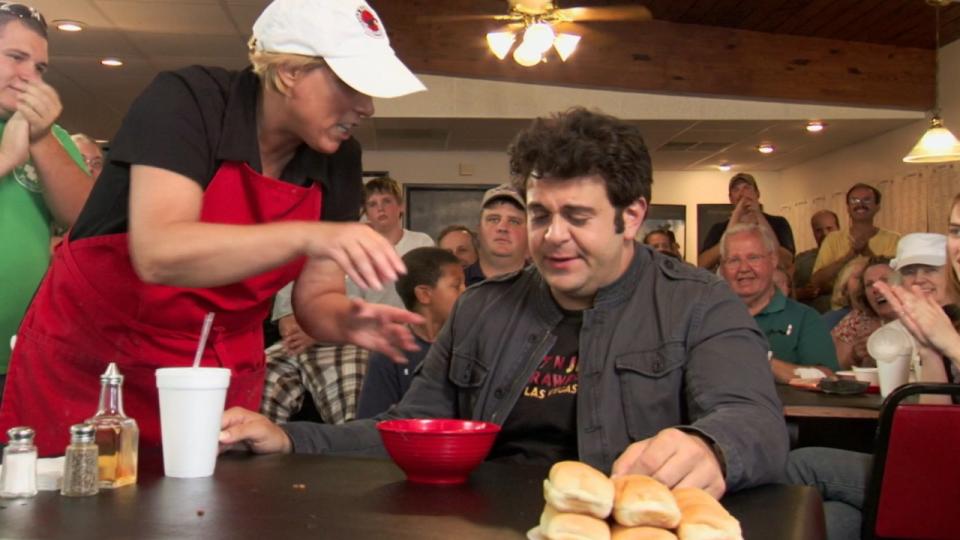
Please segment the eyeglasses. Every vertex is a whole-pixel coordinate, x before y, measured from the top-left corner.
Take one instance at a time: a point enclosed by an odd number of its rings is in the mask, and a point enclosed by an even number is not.
[[[21,19],[29,20],[31,19],[36,21],[42,27],[44,31],[47,29],[47,24],[40,11],[33,7],[24,4],[5,2],[0,2],[0,12],[9,14]]]
[[[848,203],[854,205],[859,204],[872,205],[877,201],[872,197],[858,198],[860,197],[851,197],[848,199]]]
[[[739,266],[744,260],[749,266],[754,266],[768,257],[763,255],[751,254],[742,259],[738,257],[729,258],[724,260],[722,264],[729,268],[734,268]]]

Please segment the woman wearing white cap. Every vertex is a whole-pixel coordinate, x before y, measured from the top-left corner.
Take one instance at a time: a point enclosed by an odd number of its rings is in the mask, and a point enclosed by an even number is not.
[[[922,284],[904,282],[903,286],[874,285],[878,290],[888,298],[898,316],[898,320],[910,333],[919,346],[920,365],[917,371],[917,380],[923,382],[960,382],[960,335],[955,328],[960,321],[954,321],[946,314],[957,310],[941,307],[957,300],[960,296],[960,212],[960,193],[954,199],[950,216],[944,263],[947,267],[938,281],[942,280],[942,295],[929,294]],[[948,396],[923,396],[923,402],[950,402]]]
[[[903,275],[903,285],[890,285],[882,280],[872,284],[892,305],[898,317],[892,324],[902,324],[918,343],[922,367],[916,377],[919,382],[958,382],[960,378],[960,337],[944,306],[958,297],[960,283],[960,194],[954,198],[949,225],[949,236],[929,233],[916,233],[903,236],[897,244],[897,256],[890,265]],[[861,512],[873,461],[873,455],[832,448],[807,447],[791,451],[787,464],[787,478],[790,483],[814,486],[821,492],[824,503],[827,537],[831,540],[859,539],[861,535]],[[950,403],[949,395],[922,395],[921,403]]]
[[[18,424],[34,426],[41,454],[61,453],[67,441],[68,426],[95,413],[99,374],[109,362],[117,362],[126,376],[126,410],[140,423],[143,445],[160,444],[154,369],[189,364],[205,312],[217,313],[202,365],[229,367],[233,372],[226,404],[257,409],[262,391],[264,366],[261,324],[273,294],[288,281],[298,279],[294,300],[304,329],[318,340],[347,342],[402,358],[401,349],[415,346],[404,324],[413,320],[407,311],[349,300],[344,294],[344,273],[362,287],[380,288],[406,270],[390,244],[366,225],[331,221],[355,221],[360,207],[359,149],[350,134],[360,121],[373,114],[372,97],[395,97],[426,89],[395,55],[377,15],[362,0],[275,0],[255,22],[250,53],[252,67],[239,72],[197,66],[160,74],[134,103],[113,142],[107,164],[76,225],[56,255],[19,332],[0,416],[0,430]]]

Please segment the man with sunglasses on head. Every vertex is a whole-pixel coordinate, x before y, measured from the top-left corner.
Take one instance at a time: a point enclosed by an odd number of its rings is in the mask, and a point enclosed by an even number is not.
[[[874,225],[875,216],[880,211],[881,193],[877,188],[865,183],[857,183],[848,190],[846,198],[850,225],[848,231],[839,230],[829,233],[823,241],[818,254],[809,284],[824,293],[832,291],[837,277],[843,268],[853,260],[861,258],[865,260],[875,256],[893,258],[896,253],[897,243],[900,237],[898,233],[880,228]],[[831,306],[835,309],[840,306]]]
[[[39,11],[24,4],[0,2],[0,156],[0,294],[0,396],[2,396],[11,350],[11,343],[26,309],[49,264],[51,225],[68,228],[73,224],[92,186],[92,180],[82,167],[83,158],[67,133],[54,123],[63,109],[56,91],[42,80],[48,65],[47,25]]]

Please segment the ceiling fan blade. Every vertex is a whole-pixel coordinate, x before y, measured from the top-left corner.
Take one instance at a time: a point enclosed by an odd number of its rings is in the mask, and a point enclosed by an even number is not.
[[[555,10],[553,14],[567,20],[580,21],[608,21],[639,20],[644,21],[651,20],[653,17],[649,9],[644,6],[609,6],[607,7],[574,7]]]
[[[452,14],[448,15],[418,15],[415,20],[419,23],[448,22],[488,21],[492,20],[496,21],[511,20],[514,18],[508,15],[480,14],[469,14],[457,15]]]

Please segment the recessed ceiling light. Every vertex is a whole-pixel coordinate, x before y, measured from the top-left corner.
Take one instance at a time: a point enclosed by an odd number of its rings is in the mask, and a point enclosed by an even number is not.
[[[105,66],[112,67],[119,67],[123,65],[123,61],[118,58],[112,57],[109,57],[101,59],[100,63]]]
[[[723,163],[718,166],[718,170],[725,172],[729,171],[732,169],[732,165],[729,163]]]
[[[823,131],[826,125],[823,121],[814,120],[816,121],[809,121],[806,125],[806,130],[809,132],[814,133],[818,132]]]
[[[66,32],[78,32],[82,31],[86,26],[82,23],[77,21],[69,20],[56,20],[52,23],[57,29]]]
[[[99,145],[104,145],[110,142],[106,139],[95,139],[94,142]]]
[[[766,154],[770,154],[775,151],[775,147],[771,144],[767,143],[764,143],[757,146],[757,150],[761,153]]]

